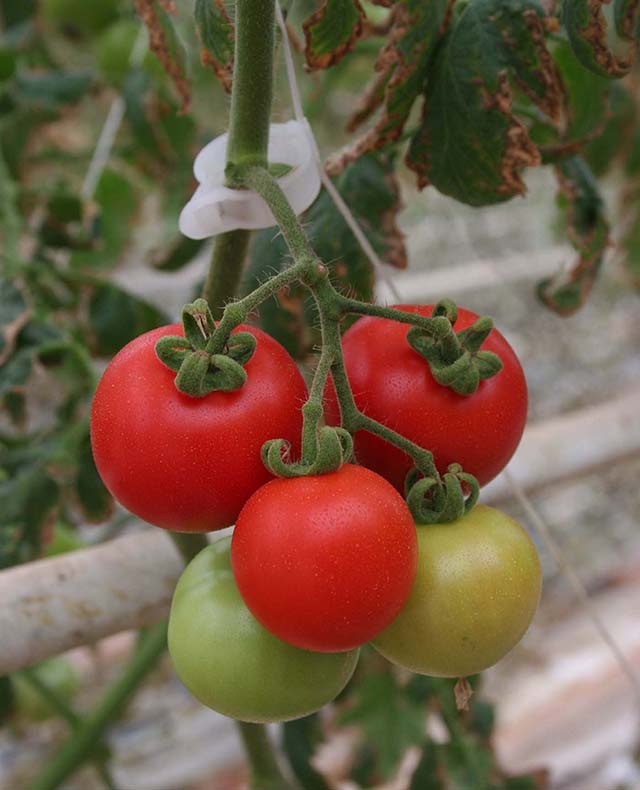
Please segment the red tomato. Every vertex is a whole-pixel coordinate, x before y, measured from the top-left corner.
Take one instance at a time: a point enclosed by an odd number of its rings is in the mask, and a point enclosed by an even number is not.
[[[96,466],[107,488],[122,505],[142,519],[163,528],[186,532],[204,532],[232,525],[248,497],[271,478],[260,458],[261,445],[268,439],[284,438],[290,441],[295,454],[299,447],[302,420],[300,408],[307,396],[306,386],[292,358],[274,339],[254,327],[242,326],[235,331],[250,331],[257,339],[257,349],[245,367],[248,379],[240,389],[230,392],[215,391],[199,399],[179,393],[174,384],[175,374],[157,359],[154,349],[156,341],[164,335],[183,334],[181,325],[169,325],[139,336],[119,352],[109,364],[96,390],[91,413],[91,439]]]
[[[344,465],[340,470],[329,474],[271,481],[255,493],[242,510],[233,535],[231,554],[233,570],[238,587],[248,608],[262,625],[279,638],[300,648],[321,652],[346,651],[367,642],[393,621],[409,595],[417,568],[417,536],[411,515],[404,501],[387,482],[369,470],[352,465]]]
[[[504,367],[496,376],[481,382],[475,394],[465,396],[437,383],[432,376],[428,364],[406,341],[409,325],[383,319],[364,316],[346,332],[343,339],[345,365],[356,403],[363,413],[433,452],[438,471],[443,474],[451,463],[457,462],[483,485],[493,479],[506,465],[518,446],[525,424],[527,412],[527,388],[523,370],[512,348],[496,329],[491,332],[481,349],[497,353]],[[402,492],[405,478],[412,465],[411,459],[403,452],[376,436],[360,430],[355,437],[355,451],[358,462],[382,475]],[[329,424],[339,424],[339,411],[332,383],[327,388],[326,418]],[[458,332],[470,325],[479,317],[474,313],[459,307],[455,328]],[[434,306],[398,305],[398,309],[430,316]]]

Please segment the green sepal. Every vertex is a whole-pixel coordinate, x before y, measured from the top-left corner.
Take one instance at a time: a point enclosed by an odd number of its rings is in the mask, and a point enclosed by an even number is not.
[[[263,446],[261,452],[262,460],[267,469],[276,476],[286,478],[325,474],[337,471],[342,465],[350,460],[353,452],[353,439],[350,433],[343,428],[323,426],[318,431],[315,458],[310,464],[302,461],[290,462],[290,444],[286,440],[280,439],[268,440]]]
[[[493,320],[487,316],[481,316],[472,325],[458,333],[458,338],[467,351],[474,353],[479,351],[481,346],[487,338],[494,327]]]
[[[255,336],[248,332],[237,332],[229,337],[226,353],[229,357],[239,364],[244,365],[251,359],[256,348],[257,342]]]
[[[452,300],[447,298],[443,298],[436,303],[432,312],[432,317],[445,317],[452,325],[457,321],[458,313],[457,305]]]
[[[203,299],[198,299],[182,308],[182,317],[184,336],[166,336],[159,339],[155,346],[156,354],[161,362],[177,374],[175,381],[176,388],[181,392],[192,397],[203,397],[214,391],[233,391],[242,387],[248,376],[243,366],[253,357],[257,343],[255,336],[248,332],[238,332],[225,338],[216,336],[216,326],[207,302]]]
[[[480,351],[476,353],[474,358],[476,367],[480,378],[482,380],[490,378],[497,374],[502,369],[503,364],[497,354],[487,351]]]
[[[207,394],[211,390],[207,390],[210,358],[204,351],[196,352],[190,351],[183,361],[178,371],[175,381],[175,386],[179,391],[194,397],[202,397]]]
[[[232,391],[238,389],[245,383],[247,375],[242,365],[229,357],[221,354],[211,356],[204,350],[189,352],[181,365],[175,380],[176,388],[185,394],[195,397],[203,397],[214,391]]]
[[[453,325],[457,319],[457,307],[449,300],[441,300],[434,309],[429,328],[412,327],[407,334],[407,340],[410,346],[428,362],[433,377],[439,384],[450,388],[460,395],[469,395],[475,393],[481,380],[495,376],[502,368],[502,362],[495,353],[479,350],[493,329],[493,320],[488,317],[480,317],[472,325],[456,334],[453,329]]]
[[[172,370],[176,372],[180,370],[182,364],[192,351],[190,343],[185,337],[179,336],[164,336],[158,340],[155,347],[155,351],[160,361]]]
[[[215,324],[208,304],[205,300],[200,298],[191,303],[184,306],[182,312],[182,320],[185,337],[194,349],[204,349],[215,329]]]
[[[421,524],[449,523],[461,518],[475,506],[479,495],[479,484],[474,476],[464,472],[459,465],[453,463],[440,481],[433,477],[424,477],[420,478],[418,470],[412,470],[407,477],[405,485],[407,503],[416,523]],[[470,493],[466,497],[462,486],[463,482],[468,488]]]

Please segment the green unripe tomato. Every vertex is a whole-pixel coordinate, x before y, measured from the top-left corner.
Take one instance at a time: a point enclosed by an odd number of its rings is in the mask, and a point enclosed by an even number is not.
[[[116,87],[120,88],[131,69],[130,62],[130,56],[141,27],[139,23],[128,19],[122,19],[109,26],[99,37],[94,50],[97,65],[100,72],[106,82]],[[145,72],[155,79],[164,79],[164,71],[159,61],[151,52],[147,52],[143,60],[142,67]]]
[[[418,526],[419,558],[417,575],[408,601],[392,624],[373,640],[374,647],[390,661],[421,674],[443,677],[461,677],[471,675],[490,667],[506,655],[520,640],[529,626],[537,607],[541,589],[541,567],[536,548],[525,530],[515,521],[502,512],[479,504],[469,514],[450,524]]]
[[[103,29],[118,16],[119,0],[41,0],[40,5],[43,18],[51,25],[82,34],[93,34]]]
[[[316,653],[299,649],[281,641],[260,625],[246,607],[236,586],[230,563],[230,538],[223,538],[199,553],[185,569],[175,590],[170,615],[168,637],[169,650],[178,676],[193,695],[205,705],[221,713],[243,721],[258,722],[285,721],[310,714],[335,698],[353,674],[359,655],[358,649],[342,653]]]
[[[67,702],[71,700],[78,689],[80,684],[78,676],[69,660],[61,655],[46,660],[34,666],[31,671],[35,673],[45,685],[53,691],[62,701]],[[56,712],[27,679],[21,671],[11,675],[12,688],[14,697],[14,706],[17,713],[35,721],[43,721],[54,716]]]

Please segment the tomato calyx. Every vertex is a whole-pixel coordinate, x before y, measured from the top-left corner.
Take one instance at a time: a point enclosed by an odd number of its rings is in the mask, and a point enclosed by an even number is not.
[[[262,459],[264,464],[271,473],[279,477],[288,478],[325,474],[337,471],[342,465],[350,460],[353,452],[353,439],[350,433],[343,428],[323,426],[317,430],[315,451],[310,460],[290,461],[290,443],[282,439],[271,440],[266,442],[262,448]]]
[[[231,391],[239,389],[245,383],[247,376],[244,366],[253,355],[256,347],[256,338],[250,332],[238,332],[229,336],[220,348],[220,339],[216,334],[216,326],[206,300],[199,299],[183,307],[182,316],[184,336],[165,336],[159,339],[155,347],[156,354],[161,362],[176,373],[175,384],[179,391],[192,397],[203,397],[214,391]]]
[[[450,300],[444,299],[436,304],[432,313],[430,331],[419,327],[412,327],[407,334],[407,340],[410,346],[428,362],[433,377],[440,385],[449,387],[461,395],[470,395],[477,391],[480,381],[495,376],[503,367],[501,359],[495,353],[481,350],[481,347],[494,327],[491,317],[480,316],[472,325],[457,333],[453,329],[458,314],[456,305]]]
[[[415,468],[408,473],[405,485],[407,504],[417,524],[449,523],[457,520],[473,509],[479,497],[479,484],[474,476],[463,471],[459,464],[451,464],[440,482],[434,477],[420,477],[420,472]]]

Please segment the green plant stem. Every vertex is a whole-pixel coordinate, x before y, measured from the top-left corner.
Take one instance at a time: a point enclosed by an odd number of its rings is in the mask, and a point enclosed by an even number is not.
[[[155,665],[166,649],[167,621],[153,627],[140,647],[135,651],[126,667],[95,708],[83,719],[74,733],[48,763],[43,772],[32,783],[31,790],[56,790],[79,766],[92,757],[97,745],[103,741],[105,732],[110,724],[120,716],[143,679]]]
[[[209,304],[214,319],[219,320],[223,313],[225,302],[237,293],[243,273],[243,267],[249,244],[250,232],[245,230],[236,230],[216,236],[211,261],[202,294]]]
[[[75,727],[79,724],[81,719],[69,705],[49,686],[44,682],[32,668],[26,668],[20,671],[24,678],[55,713],[65,720],[71,727]]]
[[[227,161],[237,164],[261,164],[266,166],[273,90],[273,72],[275,41],[275,0],[236,0],[235,7],[236,37],[234,59],[234,69],[227,157]]]
[[[25,668],[21,673],[24,678],[51,708],[75,730],[81,725],[82,719],[50,686],[46,684],[32,668]],[[108,748],[103,746],[104,756],[96,755],[94,759],[96,770],[105,786],[110,790],[116,788],[107,765],[108,761]]]
[[[250,762],[251,770],[251,790],[291,790],[295,787],[283,774],[277,761],[265,727],[261,725],[244,722],[237,722],[238,728]]]
[[[302,461],[309,464],[313,463],[316,451],[318,429],[323,417],[323,398],[327,380],[333,360],[333,353],[330,347],[323,343],[322,350],[314,375],[307,402],[303,405]]]
[[[359,430],[363,430],[378,436],[408,454],[416,466],[425,476],[440,479],[431,452],[421,447],[400,434],[363,414],[356,405],[347,376],[342,353],[339,325],[334,322],[327,322],[323,337],[323,350],[326,344],[332,351],[332,358],[331,373],[341,413],[342,426],[353,435]]]
[[[361,313],[403,322],[433,332],[434,322],[430,319],[416,314],[364,303],[342,296],[330,283],[327,269],[315,253],[299,221],[274,177],[264,167],[252,166],[243,168],[229,168],[235,183],[253,189],[266,201],[279,225],[295,263],[291,267],[265,283],[246,297],[227,306],[216,332],[218,345],[222,348],[231,331],[244,320],[249,312],[284,286],[299,280],[311,290],[317,303],[321,319],[322,339],[321,374],[328,359],[340,407],[343,427],[351,433],[362,430],[375,434],[407,453],[424,475],[441,479],[435,466],[432,453],[360,412],[353,398],[344,365],[339,327],[340,318],[347,313]],[[303,458],[310,447],[313,420],[317,426],[318,414],[315,408],[309,409],[303,432]],[[316,394],[310,401],[316,403]]]

